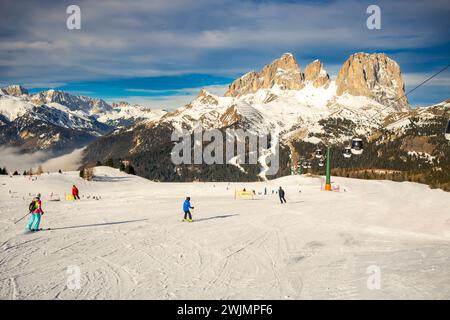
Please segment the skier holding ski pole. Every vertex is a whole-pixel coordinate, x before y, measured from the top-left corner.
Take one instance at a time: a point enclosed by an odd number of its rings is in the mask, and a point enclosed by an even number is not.
[[[44,213],[42,209],[41,195],[39,192],[34,199],[32,201],[29,206],[29,210],[31,215],[28,222],[27,229],[32,232],[35,231],[40,231],[39,227],[41,219],[41,215],[45,214]]]
[[[37,198],[36,196],[29,205],[29,212],[25,215],[13,223],[16,224],[21,221],[35,210],[35,202]],[[39,194],[38,194],[39,196],[41,195]]]
[[[14,224],[16,224],[22,220],[30,214],[32,212],[28,212],[25,216],[21,217],[20,219],[14,222]]]
[[[190,204],[190,197],[187,197],[183,204],[184,218],[185,223],[187,221],[192,222],[192,216],[190,210],[195,208]],[[188,221],[188,217],[189,215],[189,219]]]

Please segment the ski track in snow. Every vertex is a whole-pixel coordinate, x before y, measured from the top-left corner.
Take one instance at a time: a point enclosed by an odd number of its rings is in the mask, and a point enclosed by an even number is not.
[[[156,183],[124,174],[110,168],[101,167],[96,169],[101,178],[91,183],[78,178],[76,172],[44,175],[33,181],[23,177],[0,177],[0,299],[206,299],[370,299],[399,298],[450,299],[450,250],[449,213],[441,209],[450,207],[450,194],[418,184],[332,178],[348,192],[332,193],[320,192],[321,178],[292,176],[259,183],[231,183],[227,189],[228,183]],[[29,194],[42,193],[44,213],[41,226],[53,229],[36,233],[24,233],[25,219],[14,225],[28,207]],[[368,290],[366,269],[372,265],[381,267],[381,290]],[[192,196],[194,223],[182,223],[181,205],[186,195]],[[268,196],[259,195],[253,200],[234,200],[234,190],[244,188],[261,192],[267,187]],[[80,290],[70,290],[67,284],[69,266],[77,266],[81,269]],[[64,201],[64,192],[68,193],[74,182],[79,188],[83,199],[78,202]],[[286,191],[288,204],[280,205],[276,194],[270,193],[281,185]],[[60,197],[62,201],[48,201],[51,192]],[[92,196],[100,196],[102,200],[93,200]]]

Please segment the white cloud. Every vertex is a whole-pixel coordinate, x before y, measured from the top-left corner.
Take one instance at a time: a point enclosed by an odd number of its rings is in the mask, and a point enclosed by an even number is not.
[[[406,87],[412,88],[420,84],[435,73],[431,72],[429,73],[408,73],[402,74]],[[446,87],[450,88],[450,71],[444,72],[438,75],[434,78],[425,83],[424,86]],[[449,94],[450,97],[450,91]]]
[[[33,153],[22,154],[19,149],[10,147],[0,147],[0,167],[6,167],[9,172],[13,172],[17,169],[20,173],[24,170],[27,170],[31,168],[37,168],[38,165],[45,161],[46,157],[47,157],[45,153],[40,151]]]
[[[39,165],[41,165],[44,171],[57,172],[59,169],[64,170],[76,170],[79,166],[81,162],[83,149],[77,149],[68,154],[53,158],[49,158],[51,155],[43,151],[39,151],[32,153],[24,153],[20,152],[20,149],[11,147],[0,147],[0,167],[6,167],[9,173],[13,173],[16,169],[20,173],[31,168],[35,172]]]
[[[80,167],[82,159],[84,148],[80,148],[75,150],[70,153],[57,157],[46,160],[42,165],[42,166],[45,171],[56,172],[60,169],[63,171],[72,171],[76,170]]]
[[[198,94],[202,88],[215,95],[222,96],[228,88],[228,85],[211,85],[209,86],[169,90],[157,90],[135,89],[129,89],[126,91],[141,93],[162,93],[169,91],[175,92],[178,94],[168,95],[146,96],[133,96],[105,99],[110,103],[120,101],[126,101],[133,104],[137,104],[154,109],[159,109],[172,110],[183,106],[192,101]]]
[[[111,99],[104,99],[110,103],[120,101],[126,101],[132,104],[137,104],[152,109],[156,109],[173,110],[182,106],[190,102],[196,95],[175,95],[173,96],[159,96],[155,97],[135,96],[120,97]]]
[[[312,55],[319,51],[327,53],[332,58],[343,54],[361,50],[413,49],[439,44],[447,40],[449,6],[445,1],[435,1],[428,3],[405,1],[379,1],[382,12],[382,30],[374,32],[367,29],[365,22],[367,4],[351,0],[316,4],[312,3],[272,2],[184,0],[126,2],[114,0],[106,2],[98,1],[93,2],[79,1],[82,13],[82,30],[72,31],[65,29],[65,12],[50,2],[29,5],[22,15],[29,15],[7,39],[0,39],[0,61],[13,70],[6,70],[6,77],[29,79],[37,76],[36,83],[44,77],[50,81],[68,81],[74,79],[116,75],[153,75],[194,72],[201,70],[215,71],[219,69],[242,69],[242,59],[252,57],[256,65],[266,62],[267,57],[286,50],[298,53],[299,58]],[[7,27],[18,23],[4,13],[0,25]],[[4,6],[6,13],[21,4],[11,1]],[[416,12],[422,12],[419,18]]]
[[[140,77],[194,73],[206,73],[218,75],[234,75],[262,66],[286,51],[292,51],[300,62],[321,58],[330,75],[334,75],[349,54],[359,51],[394,51],[399,65],[409,64],[408,72],[414,72],[436,62],[434,54],[422,53],[419,49],[445,45],[449,40],[448,36],[450,8],[447,0],[423,1],[378,1],[382,14],[382,30],[367,30],[366,24],[368,3],[354,0],[344,0],[316,3],[311,2],[297,3],[290,1],[173,0],[137,1],[112,0],[108,1],[78,1],[82,14],[82,30],[70,31],[65,26],[66,12],[51,1],[30,2],[24,3],[11,0],[3,0],[0,15],[0,27],[4,35],[0,37],[0,68],[3,83],[50,83],[92,80],[116,77]],[[440,59],[448,62],[449,55],[448,50],[442,50]],[[412,52],[416,55],[413,63],[407,56]]]

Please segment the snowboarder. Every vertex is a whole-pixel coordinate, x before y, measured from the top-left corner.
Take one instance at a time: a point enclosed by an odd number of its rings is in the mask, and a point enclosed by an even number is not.
[[[41,196],[39,192],[34,199],[33,197],[33,199],[29,206],[30,216],[27,228],[30,231],[39,231],[39,227],[41,219],[41,215],[45,214],[44,213],[42,209],[42,207]]]
[[[283,205],[283,200],[285,204],[286,202],[285,195],[285,191],[283,190],[281,186],[280,185],[278,192],[280,200],[280,201]]]
[[[183,222],[184,221],[187,221],[192,222],[192,216],[190,210],[195,208],[190,204],[190,197],[187,197],[183,204],[184,218]],[[188,218],[189,216],[189,220]]]
[[[74,185],[73,184],[72,191],[72,195],[75,201],[76,200],[80,200],[79,193],[79,192],[78,188]]]

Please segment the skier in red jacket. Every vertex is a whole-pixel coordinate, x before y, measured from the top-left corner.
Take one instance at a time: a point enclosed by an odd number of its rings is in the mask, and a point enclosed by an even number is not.
[[[78,189],[74,184],[72,188],[72,193],[74,200],[80,200],[79,194],[79,190]]]

